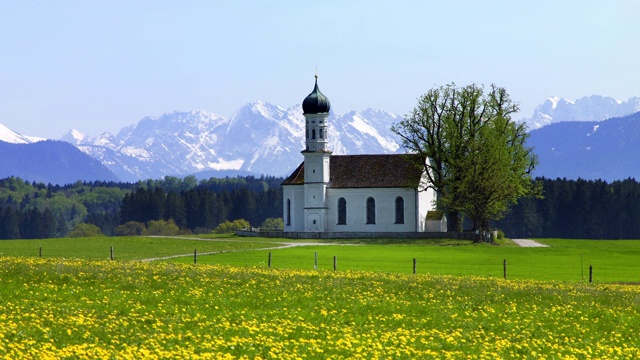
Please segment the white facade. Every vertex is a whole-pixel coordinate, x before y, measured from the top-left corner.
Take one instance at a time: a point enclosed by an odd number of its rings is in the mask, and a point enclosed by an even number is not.
[[[421,191],[411,188],[326,188],[326,212],[316,212],[305,207],[305,198],[309,197],[309,193],[305,194],[306,185],[289,185],[283,187],[284,212],[283,217],[285,224],[284,231],[308,231],[351,232],[421,232],[428,231],[426,224],[426,216],[428,211],[433,209],[433,203],[435,199],[434,191]],[[374,206],[373,221],[368,221],[367,200],[373,198]],[[340,222],[338,211],[340,199],[344,199],[345,206],[344,221]],[[396,207],[399,200],[402,205],[402,214],[398,214]],[[312,220],[317,220],[315,225]]]

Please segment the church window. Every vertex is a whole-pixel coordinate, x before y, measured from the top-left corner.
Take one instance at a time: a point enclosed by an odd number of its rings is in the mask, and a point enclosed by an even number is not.
[[[395,224],[404,224],[404,199],[401,197],[397,197],[395,200]]]
[[[311,139],[316,139],[316,134],[315,129],[312,129],[312,135]]]
[[[291,200],[289,199],[287,199],[286,210],[286,225],[289,226],[291,225]]]
[[[323,129],[319,129],[319,139],[323,139]]]
[[[376,216],[375,211],[376,213],[375,204],[375,200],[373,197],[369,197],[366,201],[366,224],[375,224],[376,222],[375,220]]]
[[[340,225],[346,225],[347,214],[346,203],[346,199],[342,197],[338,199],[338,219],[337,224]]]

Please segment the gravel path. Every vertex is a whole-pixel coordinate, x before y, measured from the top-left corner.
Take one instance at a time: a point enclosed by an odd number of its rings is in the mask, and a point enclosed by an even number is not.
[[[522,247],[549,247],[548,245],[542,244],[530,239],[512,239],[512,241]]]
[[[225,253],[253,251],[282,249],[306,246],[324,246],[328,245],[349,246],[357,246],[360,244],[344,244],[326,243],[304,242],[263,242],[267,245],[272,245],[261,248],[257,248],[233,250],[224,250],[198,253],[198,255],[208,255]],[[191,240],[195,240],[217,242],[257,242],[252,240],[243,241],[220,239],[213,238],[211,239],[194,238],[190,237],[168,236],[149,236],[152,237],[173,238]],[[193,252],[188,254],[179,254],[159,257],[140,259],[137,261],[148,262],[183,257],[190,257],[194,256]]]

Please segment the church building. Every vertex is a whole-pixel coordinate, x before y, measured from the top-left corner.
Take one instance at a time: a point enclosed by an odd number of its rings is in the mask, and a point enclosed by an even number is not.
[[[314,90],[303,100],[302,107],[306,122],[306,133],[305,148],[301,153],[305,159],[283,183],[283,215],[285,232],[416,232],[435,231],[427,223],[427,213],[434,209],[435,192],[431,190],[422,190],[426,181],[421,164],[425,160],[418,155],[406,154],[380,155],[333,155],[327,145],[329,136],[327,121],[330,109],[329,99],[319,90],[316,77]]]

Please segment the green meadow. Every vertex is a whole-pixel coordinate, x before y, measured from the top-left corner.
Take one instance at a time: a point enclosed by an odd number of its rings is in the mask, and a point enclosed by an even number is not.
[[[314,269],[316,252],[318,259],[318,268],[333,270],[333,256],[336,256],[337,270],[378,271],[400,273],[413,273],[413,258],[416,258],[416,273],[464,276],[471,275],[503,278],[504,274],[504,259],[507,263],[507,279],[557,280],[564,281],[589,281],[589,267],[592,266],[592,281],[597,282],[640,282],[640,241],[621,240],[617,241],[544,239],[539,241],[550,246],[545,248],[522,248],[517,246],[476,244],[460,241],[441,245],[436,242],[407,241],[403,243],[392,241],[386,244],[368,244],[365,240],[356,244],[303,246],[284,249],[216,254],[199,258],[199,262],[204,263],[243,266],[266,266],[271,251],[271,266],[276,268],[297,269]],[[188,262],[194,259],[183,258],[178,261]]]
[[[0,358],[21,359],[97,358],[284,359],[315,358],[320,359],[541,358],[572,359],[639,357],[640,295],[639,277],[640,241],[541,240],[548,248],[521,248],[506,240],[497,245],[475,244],[466,241],[369,239],[344,241],[318,241],[208,236],[171,238],[149,237],[105,237],[95,238],[0,241]],[[594,269],[593,283],[588,283],[588,266]],[[503,279],[503,260],[507,259],[507,280]],[[332,269],[334,256],[337,260],[337,272]],[[114,250],[114,261],[109,260],[111,246]],[[412,270],[416,258],[416,275]]]
[[[251,267],[268,267],[271,258],[270,268],[313,270],[317,264],[318,269],[333,270],[335,256],[337,270],[385,272],[413,274],[413,259],[416,259],[416,273],[463,276],[504,277],[504,261],[506,260],[507,279],[555,280],[562,281],[588,281],[591,265],[593,282],[613,283],[617,282],[640,283],[640,240],[577,240],[543,239],[538,241],[550,246],[545,248],[522,248],[505,239],[499,245],[479,244],[458,240],[419,240],[373,239],[329,241],[256,238],[245,238],[228,235],[210,235],[173,238],[151,237],[109,237],[62,239],[0,241],[0,254],[6,256],[73,258],[96,260],[110,259],[112,247],[115,260],[159,260],[186,263],[194,263],[194,250],[196,263]]]

